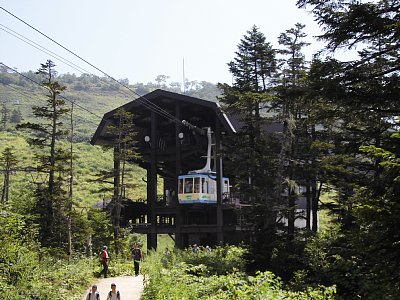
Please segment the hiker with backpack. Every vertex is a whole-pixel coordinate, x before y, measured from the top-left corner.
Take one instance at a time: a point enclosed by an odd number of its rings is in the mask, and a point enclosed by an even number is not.
[[[101,262],[103,266],[103,270],[100,272],[100,276],[103,272],[104,275],[104,278],[107,278],[108,276],[108,270],[109,256],[107,250],[107,246],[104,246],[101,255]]]
[[[106,300],[121,300],[120,292],[117,290],[116,289],[116,285],[117,284],[113,283],[111,285],[111,291],[108,293],[107,298]]]
[[[140,263],[143,259],[143,253],[138,244],[134,244],[133,247],[132,253],[134,261],[134,268],[135,276],[137,276],[139,275],[139,271]]]
[[[86,298],[86,300],[100,300],[100,295],[98,291],[97,290],[97,285],[93,285],[90,292],[88,294]]]

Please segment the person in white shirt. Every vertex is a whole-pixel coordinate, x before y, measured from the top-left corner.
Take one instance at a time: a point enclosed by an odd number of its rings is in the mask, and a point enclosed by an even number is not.
[[[117,284],[113,283],[111,285],[111,291],[108,293],[107,298],[106,300],[121,300],[120,292],[117,290],[116,289],[116,285]]]
[[[93,285],[90,292],[88,294],[86,298],[86,300],[100,300],[100,296],[98,291],[97,290],[97,285]]]

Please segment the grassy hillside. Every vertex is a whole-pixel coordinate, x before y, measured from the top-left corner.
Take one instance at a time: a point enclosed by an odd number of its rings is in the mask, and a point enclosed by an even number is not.
[[[67,88],[62,95],[66,101],[67,105],[71,108],[71,102],[75,103],[72,116],[74,128],[74,151],[76,158],[74,162],[74,200],[77,207],[84,207],[100,201],[104,198],[110,199],[111,195],[97,192],[104,186],[92,181],[101,170],[109,170],[113,167],[112,152],[103,151],[100,147],[90,145],[89,142],[102,118],[105,113],[135,99],[137,95],[112,80],[85,74],[78,77],[72,73],[57,76],[58,81]],[[35,149],[31,149],[24,139],[24,133],[16,130],[15,126],[22,122],[37,122],[32,113],[32,106],[44,106],[46,99],[47,91],[36,83],[40,83],[42,79],[38,75],[31,71],[19,74],[13,73],[9,70],[2,68],[0,74],[0,152],[11,145],[15,148],[14,152],[19,160],[19,168],[36,165],[33,158]],[[38,174],[19,171],[14,173],[11,178],[10,193],[11,201],[26,197],[26,190],[32,190],[36,182],[45,181],[44,177],[39,179]],[[126,196],[131,199],[146,198],[146,184],[142,179],[145,175],[145,171],[133,165],[127,179],[135,187],[127,190]],[[188,95],[210,100],[216,99],[219,92],[215,85],[205,82],[189,82]],[[163,88],[176,92],[180,92],[180,86],[175,84],[168,87],[165,83],[160,82],[156,84],[149,83],[145,85],[139,83],[132,85],[125,81],[123,85],[128,85],[133,90],[142,95],[159,88]],[[70,126],[70,116],[66,116],[63,122],[68,129]],[[20,118],[14,118],[18,114]],[[65,147],[70,148],[66,143]]]
[[[74,166],[74,201],[77,207],[83,208],[96,202],[101,201],[103,197],[110,200],[111,194],[104,194],[98,192],[103,185],[92,181],[100,170],[110,170],[113,166],[112,153],[97,146],[93,146],[87,143],[80,142],[74,144],[74,151],[75,155]],[[24,137],[16,132],[0,132],[0,153],[7,147],[13,147],[18,160],[18,169],[23,169],[29,166],[35,165],[33,157],[35,150],[29,147]],[[14,202],[23,197],[26,190],[31,190],[36,186],[35,182],[46,180],[46,178],[40,177],[37,173],[18,171],[11,174],[10,193],[10,202]],[[127,190],[127,197],[132,199],[145,198],[146,192],[146,186],[142,179],[145,174],[144,170],[136,166],[132,166],[132,170],[128,175],[128,181],[134,184],[136,188]]]
[[[89,141],[96,129],[104,113],[116,108],[134,99],[132,95],[125,95],[116,91],[102,91],[95,87],[88,86],[87,91],[77,91],[73,89],[73,82],[70,85],[66,84],[67,88],[63,96],[66,100],[67,105],[70,109],[73,101],[75,103],[73,113],[75,140],[80,141]],[[34,121],[32,113],[32,106],[42,106],[46,100],[47,91],[39,86],[32,83],[28,83],[21,85],[11,83],[6,85],[0,84],[0,103],[2,107],[8,110],[10,117],[14,109],[20,111],[23,122]],[[11,130],[16,126],[9,120],[6,125],[6,129]],[[68,125],[70,122],[67,118],[63,122]],[[62,85],[66,83],[61,81]]]
[[[149,83],[145,85],[140,83],[129,85],[129,82],[123,82],[124,86],[129,86],[130,90],[115,82],[107,78],[101,78],[87,74],[83,74],[79,77],[69,74],[65,74],[57,77],[57,81],[62,85],[67,87],[62,95],[69,106],[74,102],[74,111],[73,115],[75,136],[75,141],[89,141],[96,129],[104,113],[116,108],[135,99],[140,95],[148,93],[158,88],[180,93],[180,86],[175,84],[168,86],[164,83],[153,84]],[[2,120],[1,129],[11,129],[15,127],[10,118],[14,111],[19,111],[24,122],[28,121],[32,121],[32,106],[36,105],[41,106],[46,99],[47,91],[37,84],[41,82],[42,78],[31,71],[21,75],[4,71],[0,69],[0,102],[2,113],[0,119]],[[220,90],[213,84],[206,82],[200,82],[193,81],[189,82],[185,94],[204,99],[215,101],[220,94]],[[8,111],[5,123],[3,123],[4,118],[4,109]],[[63,121],[69,125],[69,118]]]

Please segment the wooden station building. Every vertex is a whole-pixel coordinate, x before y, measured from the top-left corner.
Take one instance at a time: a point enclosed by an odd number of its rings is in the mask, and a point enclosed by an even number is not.
[[[222,187],[222,177],[229,177],[229,174],[223,174],[223,164],[218,154],[223,144],[224,136],[235,134],[237,124],[220,110],[218,103],[158,89],[122,106],[124,110],[132,113],[137,131],[137,146],[142,158],[134,162],[147,170],[147,203],[130,201],[123,201],[121,225],[131,224],[134,232],[147,234],[147,243],[148,249],[157,247],[157,234],[168,234],[175,239],[176,247],[183,248],[195,243],[203,245],[215,245],[225,243],[237,243],[245,238],[246,229],[240,225],[240,216],[236,213],[240,210],[241,204],[223,198]],[[213,133],[213,153],[212,166],[217,184],[217,203],[202,203],[180,204],[178,198],[178,177],[187,173],[191,170],[202,168],[205,164],[208,145],[207,135],[202,134],[203,128],[210,128]],[[113,116],[117,109],[105,114],[91,141],[92,145],[112,145],[112,138],[109,133],[108,126],[113,120]],[[159,179],[163,180],[164,195],[160,198],[157,194]]]

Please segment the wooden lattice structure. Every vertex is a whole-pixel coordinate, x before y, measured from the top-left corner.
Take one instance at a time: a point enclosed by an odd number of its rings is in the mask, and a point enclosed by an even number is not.
[[[131,224],[135,232],[147,234],[148,249],[157,247],[157,234],[169,234],[174,237],[177,248],[184,248],[191,244],[214,245],[227,242],[232,243],[238,242],[244,238],[245,231],[240,222],[240,217],[237,213],[240,204],[223,199],[221,188],[218,189],[216,204],[179,204],[177,195],[178,185],[178,176],[202,167],[207,147],[207,139],[205,135],[200,134],[198,129],[210,127],[214,137],[213,165],[218,183],[222,177],[231,175],[223,173],[223,164],[217,153],[223,145],[224,137],[236,133],[235,124],[221,110],[217,103],[161,90],[157,90],[122,106],[125,110],[134,113],[134,123],[138,131],[137,140],[141,158],[137,163],[147,171],[147,203],[124,202],[122,213],[122,225]],[[108,128],[116,109],[105,114],[92,139],[91,143],[95,145],[111,144],[112,137],[108,133]],[[164,194],[160,200],[157,195],[157,177],[163,178]]]

